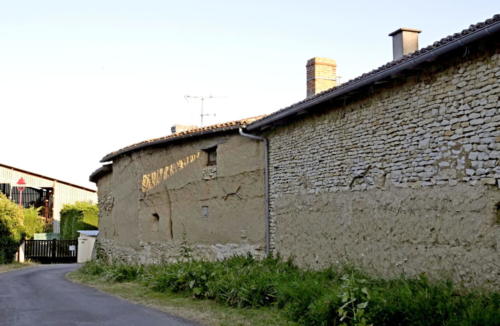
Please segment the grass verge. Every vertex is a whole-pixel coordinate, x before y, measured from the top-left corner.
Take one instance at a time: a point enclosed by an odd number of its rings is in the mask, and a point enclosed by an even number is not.
[[[0,264],[0,273],[8,272],[14,270],[30,267],[37,265],[34,263],[29,262],[23,263],[13,262],[15,263],[5,264]]]
[[[251,257],[234,257],[226,260],[217,262],[191,261],[160,265],[136,265],[116,263],[89,262],[76,272],[80,279],[114,289],[125,287],[122,295],[131,295],[138,300],[145,300],[153,297],[166,299],[165,306],[182,310],[187,308],[194,314],[206,307],[211,307],[214,316],[224,317],[233,315],[234,319],[221,320],[216,318],[203,320],[171,311],[175,314],[200,321],[209,325],[290,325],[333,326],[404,326],[500,326],[500,293],[492,291],[467,289],[455,286],[451,281],[430,280],[424,275],[411,279],[402,277],[390,280],[375,278],[352,268],[329,268],[317,271],[300,269],[291,262],[272,258],[257,260]],[[127,286],[138,286],[132,290]],[[182,304],[168,304],[175,301]]]
[[[256,309],[234,308],[218,304],[211,300],[200,300],[194,299],[183,294],[179,294],[164,292],[157,292],[136,281],[122,282],[110,282],[99,277],[86,274],[78,270],[68,274],[67,278],[74,282],[93,287],[101,291],[127,300],[136,303],[148,306],[186,319],[195,321],[203,325],[212,326],[249,326],[253,325],[258,326],[266,326],[270,325],[283,326],[296,326],[297,324],[289,321],[274,308]]]

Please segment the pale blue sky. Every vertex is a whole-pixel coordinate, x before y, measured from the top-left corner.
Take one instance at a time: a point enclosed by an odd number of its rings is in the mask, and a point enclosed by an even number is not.
[[[88,186],[87,177],[99,165],[98,160],[109,152],[138,141],[168,134],[173,123],[199,124],[199,102],[184,100],[184,94],[221,96],[207,102],[206,110],[217,115],[208,119],[207,123],[241,118],[274,111],[305,98],[305,63],[310,57],[321,56],[335,59],[343,82],[392,60],[391,38],[386,35],[400,27],[421,28],[420,45],[425,46],[443,37],[500,13],[499,1],[310,1],[110,1],[102,0],[68,1],[10,1],[0,0],[0,103],[2,127],[1,162]],[[19,124],[27,133],[17,134]]]

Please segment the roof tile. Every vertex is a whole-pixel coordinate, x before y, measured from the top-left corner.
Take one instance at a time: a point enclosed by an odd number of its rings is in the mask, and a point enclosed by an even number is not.
[[[120,155],[131,152],[161,143],[194,137],[212,133],[237,129],[265,117],[267,115],[262,115],[260,116],[252,117],[238,120],[230,121],[212,125],[192,129],[157,138],[147,140],[128,146],[106,155],[100,162],[107,162]]]

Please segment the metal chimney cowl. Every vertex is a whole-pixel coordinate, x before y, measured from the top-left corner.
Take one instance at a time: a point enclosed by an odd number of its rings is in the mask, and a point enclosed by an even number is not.
[[[393,42],[393,60],[397,60],[408,54],[415,52],[419,49],[418,41],[419,33],[421,33],[421,30],[414,29],[408,28],[401,28],[389,34],[392,38]]]

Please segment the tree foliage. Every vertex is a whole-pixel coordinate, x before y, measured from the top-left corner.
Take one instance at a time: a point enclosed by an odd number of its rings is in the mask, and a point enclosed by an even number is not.
[[[38,216],[38,210],[33,208],[24,209],[7,198],[4,194],[0,193],[0,264],[5,263],[10,263],[14,256],[22,239],[27,238],[32,238],[35,233],[44,231],[45,225],[43,219]]]
[[[64,206],[60,213],[61,217],[61,239],[67,239],[65,240],[76,239],[78,236],[77,230],[94,230],[98,229],[98,206],[89,202],[76,202],[73,204],[68,204]]]

